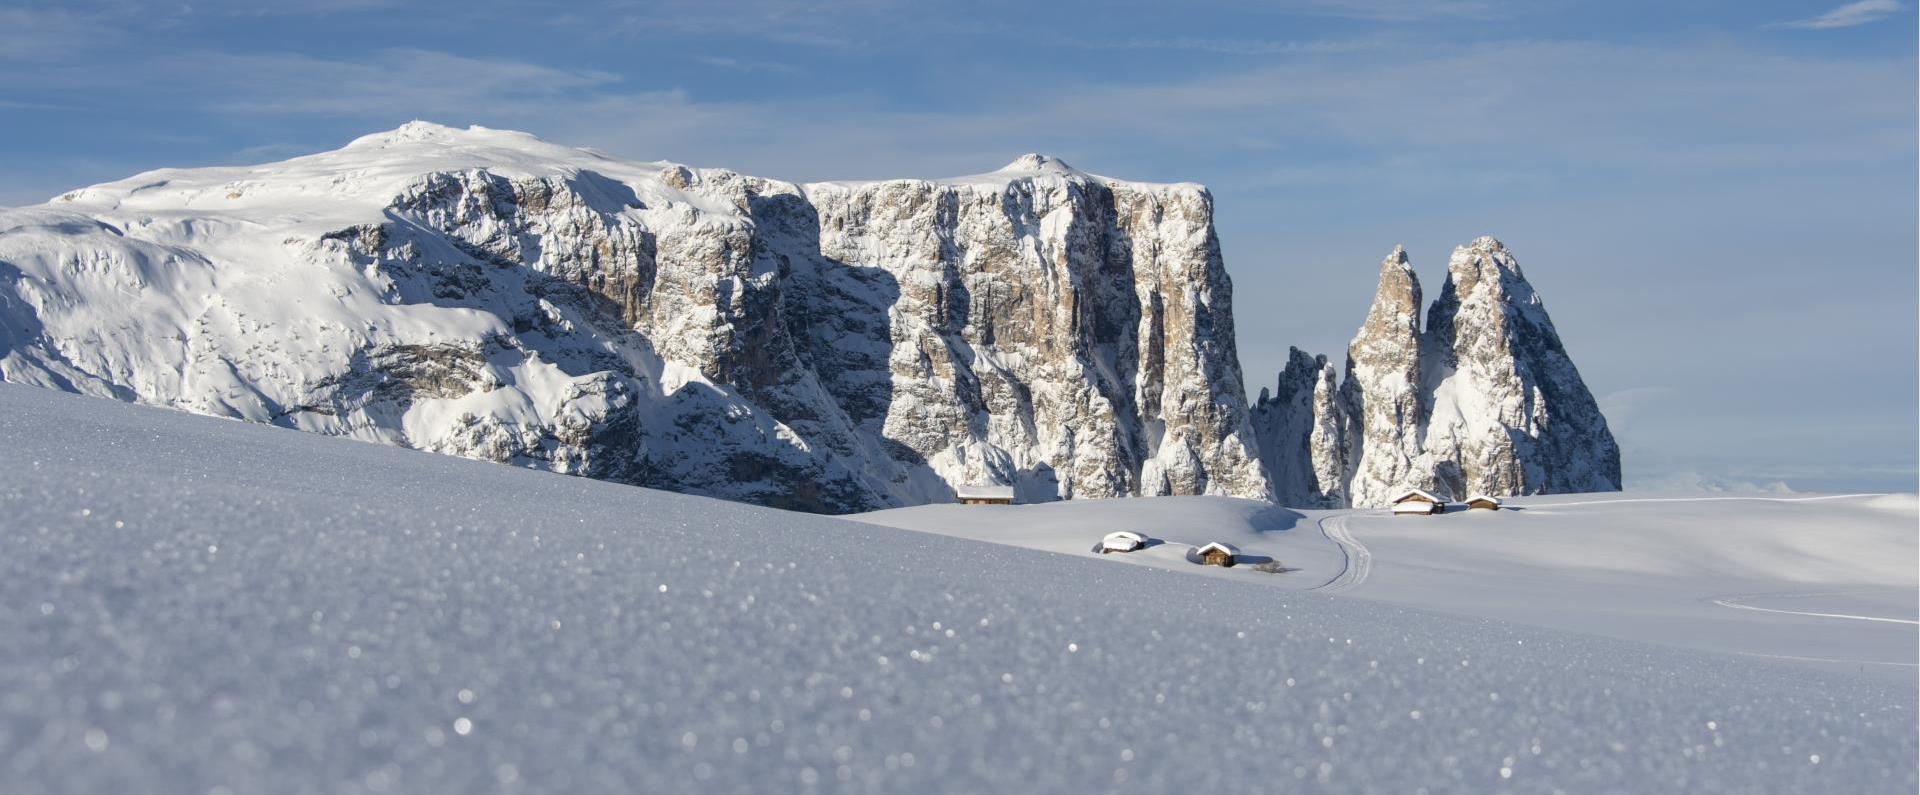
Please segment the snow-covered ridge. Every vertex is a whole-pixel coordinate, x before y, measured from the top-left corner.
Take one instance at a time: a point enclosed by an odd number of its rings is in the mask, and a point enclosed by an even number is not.
[[[1024,156],[997,173],[952,179],[799,185],[714,169],[616,159],[516,132],[410,123],[327,152],[260,166],[161,170],[74,191],[41,206],[0,213],[0,378],[563,472],[825,512],[950,500],[955,485],[1013,484],[1024,499],[1213,493],[1262,498],[1271,492],[1254,450],[1233,342],[1230,289],[1211,224],[1211,198],[1201,186],[1134,183],[1086,174],[1044,155]]]
[[[838,180],[807,183],[801,187],[809,191],[870,186],[877,184],[921,184],[944,187],[1001,190],[1015,182],[1039,180],[1067,181],[1112,187],[1122,185],[1138,190],[1179,191],[1205,195],[1208,191],[1202,184],[1191,182],[1161,183],[1113,178],[1083,171],[1054,156],[1040,153],[1026,153],[994,171],[971,175],[926,179]]]

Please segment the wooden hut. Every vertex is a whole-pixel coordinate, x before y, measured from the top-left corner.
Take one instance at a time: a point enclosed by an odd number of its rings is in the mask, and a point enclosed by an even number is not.
[[[1468,498],[1465,503],[1469,509],[1500,510],[1502,506],[1501,500],[1490,496],[1482,494],[1477,494]]]
[[[1144,548],[1146,539],[1142,534],[1131,531],[1118,531],[1109,534],[1102,540],[1099,551],[1103,554],[1132,552]]]
[[[1011,505],[1014,501],[1014,487],[993,485],[991,486],[960,486],[955,489],[958,503],[965,505]]]
[[[1211,542],[1199,548],[1196,553],[1202,565],[1208,565],[1226,567],[1234,567],[1238,551],[1236,547],[1220,542]]]
[[[1427,515],[1440,513],[1445,501],[1430,492],[1418,489],[1408,489],[1395,496],[1390,502],[1393,515]]]

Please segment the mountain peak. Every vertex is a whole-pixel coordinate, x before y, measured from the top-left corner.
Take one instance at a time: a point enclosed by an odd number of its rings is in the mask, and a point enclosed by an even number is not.
[[[1508,255],[1508,250],[1502,241],[1490,235],[1482,235],[1463,245],[1456,248],[1456,254],[1464,252],[1480,255]]]
[[[1411,314],[1417,318],[1421,295],[1419,284],[1403,246],[1397,246],[1382,262],[1372,312],[1385,317]]]
[[[538,142],[538,138],[528,133],[508,130],[498,130],[472,124],[464,129],[422,120],[411,120],[391,130],[364,135],[348,144],[348,148],[383,147],[403,143],[442,143],[496,141],[503,139]]]
[[[1003,172],[1037,172],[1044,173],[1077,174],[1078,171],[1059,158],[1039,153],[1028,153],[1020,156],[998,171]]]
[[[1455,279],[1462,278],[1462,272],[1490,267],[1497,271],[1525,280],[1517,261],[1510,250],[1499,240],[1492,236],[1480,236],[1468,243],[1457,247],[1449,261],[1449,272],[1455,274]]]

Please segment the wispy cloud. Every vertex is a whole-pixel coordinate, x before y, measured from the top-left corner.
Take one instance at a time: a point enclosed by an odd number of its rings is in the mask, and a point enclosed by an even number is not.
[[[1298,0],[1294,2],[1277,4],[1274,8],[1281,11],[1387,22],[1409,22],[1422,20],[1450,18],[1473,19],[1490,19],[1500,16],[1499,3],[1488,0]]]
[[[744,72],[791,73],[799,70],[791,64],[774,61],[742,59],[718,56],[695,56],[694,61],[721,69]]]
[[[1900,11],[1903,5],[1896,0],[1857,0],[1811,18],[1776,23],[1773,27],[1819,30],[1854,27],[1878,21]]]
[[[412,49],[385,49],[348,60],[283,53],[184,52],[153,60],[139,69],[9,70],[0,87],[25,81],[85,96],[111,85],[154,107],[197,108],[258,124],[320,116],[360,132],[415,117],[520,129],[633,157],[668,158],[791,179],[941,176],[986,170],[1025,150],[1051,150],[1087,168],[1140,178],[1187,179],[1212,166],[1256,157],[1266,169],[1234,168],[1226,178],[1249,184],[1362,176],[1402,185],[1474,185],[1493,177],[1551,180],[1556,170],[1597,166],[1630,170],[1705,169],[1872,162],[1912,155],[1911,59],[1795,56],[1708,42],[1634,45],[1560,41],[1524,41],[1400,53],[1392,59],[1301,59],[1153,82],[1002,80],[998,90],[933,108],[898,108],[868,93],[812,91],[773,98],[725,99],[595,71],[560,68],[508,58]],[[711,55],[702,62],[717,69],[771,69],[777,66]],[[1340,159],[1275,156],[1317,148],[1338,148]],[[1155,173],[1142,167],[1169,161],[1187,163],[1188,173]],[[1312,165],[1312,174],[1274,172]]]
[[[152,68],[161,75],[190,80],[205,94],[211,110],[251,114],[330,114],[356,116],[469,114],[498,104],[551,103],[563,97],[582,101],[622,81],[619,76],[602,72],[560,69],[511,60],[475,58],[429,50],[393,49],[351,62],[285,54],[247,55],[195,53],[157,64]]]
[[[82,106],[68,104],[11,100],[0,96],[0,110],[47,111],[68,111],[81,110]]]
[[[1332,54],[1376,50],[1389,46],[1393,42],[1385,37],[1294,40],[1213,38],[1203,37],[1171,37],[1163,38],[1088,39],[1053,38],[1048,41],[1065,46],[1093,50],[1171,50],[1205,52],[1234,55]]]
[[[111,43],[120,36],[120,31],[104,17],[61,9],[44,9],[24,7],[0,6],[0,60],[54,60],[66,58],[94,47]]]
[[[859,0],[850,3],[827,0],[743,0],[739,2],[713,3],[702,0],[647,0],[643,2],[617,3],[605,13],[586,17],[567,17],[567,25],[591,25],[597,34],[644,38],[657,37],[665,33],[747,39],[832,50],[866,46],[869,34],[900,25],[912,16],[911,11],[886,0]]]

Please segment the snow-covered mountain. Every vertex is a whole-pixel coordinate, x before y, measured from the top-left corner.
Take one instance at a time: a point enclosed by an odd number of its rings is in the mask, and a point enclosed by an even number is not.
[[[446,453],[784,507],[837,512],[950,499],[957,484],[1012,483],[1025,499],[1171,494],[1272,495],[1254,446],[1235,348],[1230,295],[1204,187],[1125,182],[1079,172],[1054,159],[1030,154],[994,173],[954,179],[796,185],[712,169],[623,161],[514,132],[412,123],[326,153],[255,167],[162,170],[75,191],[40,206],[0,211],[0,378]]]
[[[1420,286],[1404,249],[1396,248],[1382,264],[1379,286],[1365,323],[1351,344],[1337,402],[1316,397],[1333,383],[1329,365],[1297,351],[1280,376],[1276,394],[1263,390],[1253,412],[1262,455],[1282,502],[1290,505],[1380,507],[1405,487],[1420,487],[1461,498],[1477,492],[1498,496],[1620,490],[1620,453],[1597,404],[1566,352],[1542,302],[1505,246],[1490,236],[1456,248],[1449,262],[1447,279],[1420,329]],[[1302,398],[1311,377],[1315,399]]]

